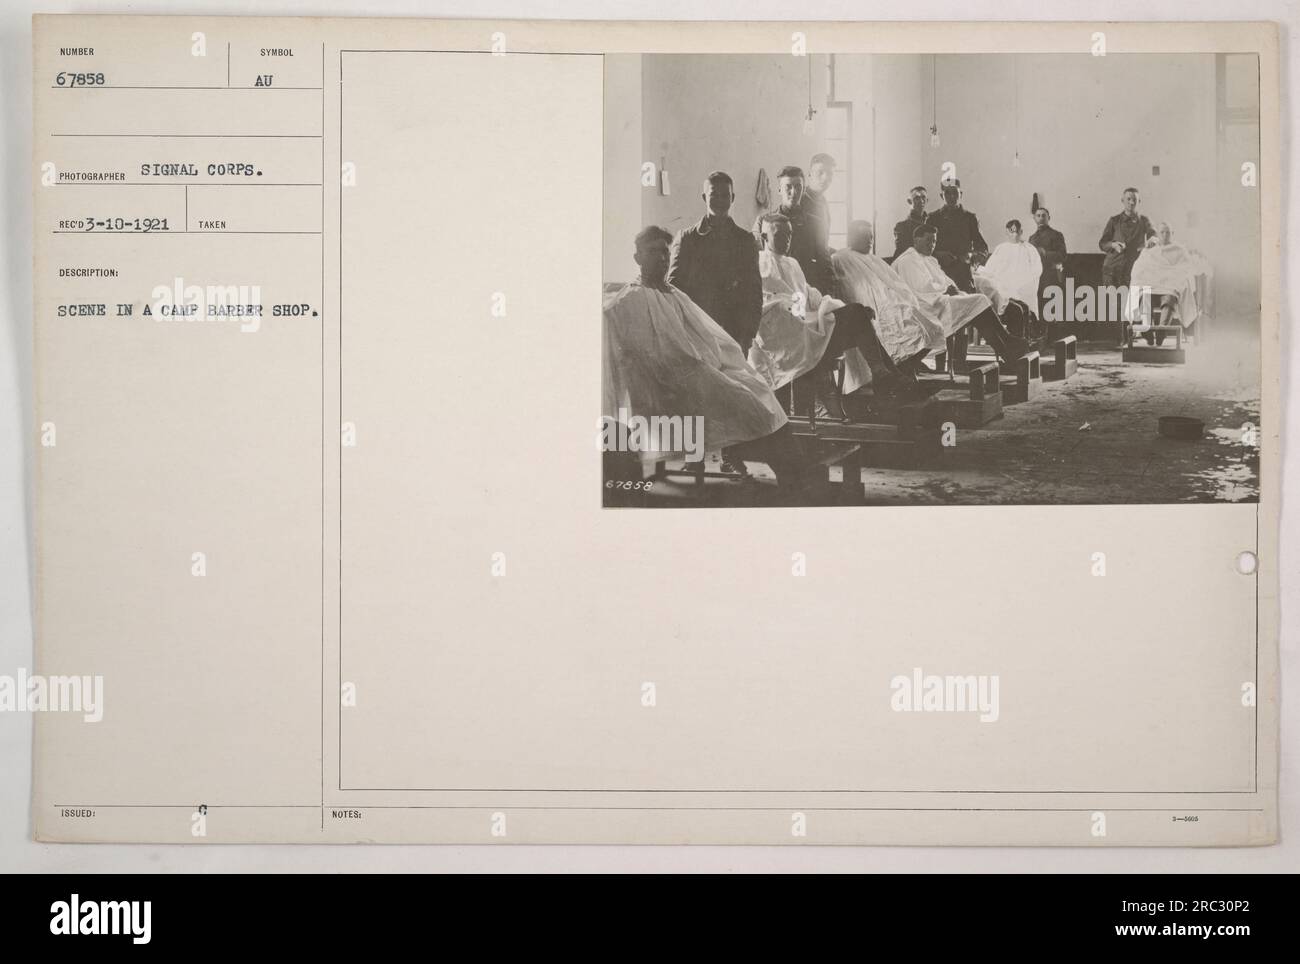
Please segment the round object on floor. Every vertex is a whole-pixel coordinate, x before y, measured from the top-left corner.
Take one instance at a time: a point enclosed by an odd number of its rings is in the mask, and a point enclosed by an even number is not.
[[[1183,440],[1195,440],[1202,437],[1204,430],[1204,420],[1181,416],[1165,416],[1159,418],[1159,434],[1172,439]]]

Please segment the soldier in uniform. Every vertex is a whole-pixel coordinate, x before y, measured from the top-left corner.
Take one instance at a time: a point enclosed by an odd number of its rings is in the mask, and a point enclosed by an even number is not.
[[[789,256],[794,257],[802,269],[808,284],[824,292],[832,292],[835,281],[827,242],[829,227],[814,209],[815,205],[805,204],[805,181],[802,169],[796,166],[785,166],[778,174],[778,190],[779,206],[776,212],[787,218],[791,224],[792,237]],[[755,221],[753,232],[756,239],[761,236],[761,215]]]
[[[944,271],[962,291],[975,291],[972,276],[972,257],[984,258],[988,253],[988,246],[980,232],[977,216],[962,206],[962,189],[958,178],[943,180],[941,187],[944,205],[927,216],[926,224],[935,227],[938,233],[935,255]]]
[[[914,233],[916,229],[926,224],[928,216],[925,210],[928,199],[927,190],[922,186],[916,186],[909,191],[908,200],[911,209],[907,218],[895,224],[894,229],[895,248],[893,258],[897,258],[912,246]]]
[[[730,335],[746,355],[758,330],[762,307],[762,285],[758,264],[758,245],[756,239],[733,221],[729,213],[735,196],[732,178],[721,170],[706,176],[701,196],[707,209],[699,222],[680,232],[673,244],[667,282],[686,294]]]

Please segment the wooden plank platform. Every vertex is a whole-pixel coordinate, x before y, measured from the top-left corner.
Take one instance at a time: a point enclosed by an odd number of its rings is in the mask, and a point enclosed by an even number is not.
[[[1032,351],[1011,363],[1013,367],[1009,377],[1003,379],[1001,390],[1003,404],[1016,404],[1029,401],[1040,393],[1043,385],[1040,354],[1036,351]]]
[[[1186,364],[1186,350],[1181,348],[1175,349],[1143,345],[1122,349],[1122,360],[1127,363],[1164,364]]]
[[[738,473],[712,472],[706,470],[706,462],[702,460],[695,462],[684,462],[681,468],[670,468],[665,460],[659,460],[656,464],[652,478],[666,479],[671,477],[688,478],[693,480],[697,486],[702,486],[707,479],[720,479],[735,482],[745,481],[746,476]]]
[[[1071,335],[1058,340],[1053,343],[1054,359],[1042,361],[1041,366],[1042,374],[1045,381],[1058,381],[1068,379],[1078,372],[1077,351],[1077,336]]]
[[[804,415],[788,415],[788,419],[796,431],[820,431],[824,429],[852,429],[856,427],[891,427],[903,430],[905,434],[913,432],[921,426],[937,425],[940,420],[931,396],[894,400],[878,399],[868,396],[849,395],[841,397],[841,404],[851,417],[846,420],[838,419],[814,418]]]
[[[1126,341],[1121,353],[1123,362],[1154,364],[1186,364],[1186,350],[1183,340],[1184,334],[1181,324],[1170,326],[1150,326],[1146,331],[1155,334],[1161,334],[1173,337],[1174,343],[1171,347],[1147,345],[1144,338],[1139,345],[1140,336],[1130,326],[1126,335]]]
[[[792,421],[794,433],[811,457],[821,459],[819,453],[826,446],[854,445],[859,447],[862,464],[869,467],[892,468],[906,468],[930,464],[940,457],[942,451],[939,426],[901,426],[864,423],[833,424],[819,421],[816,431]]]
[[[960,388],[943,389],[932,396],[941,421],[950,421],[962,428],[977,428],[1003,416],[1003,399],[1000,381],[1000,370],[997,362],[975,366],[968,371],[968,384],[964,390]]]

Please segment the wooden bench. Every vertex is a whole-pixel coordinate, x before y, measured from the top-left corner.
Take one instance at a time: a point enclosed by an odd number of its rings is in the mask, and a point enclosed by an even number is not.
[[[827,446],[825,451],[816,458],[813,464],[826,470],[826,479],[829,484],[838,485],[843,502],[862,502],[864,488],[861,476],[863,465],[863,447],[862,443],[842,442]],[[838,466],[841,470],[841,480],[836,484],[831,477],[831,469]]]
[[[942,453],[940,424],[936,405],[926,405],[917,412],[918,417],[913,421],[904,421],[897,425],[862,423],[835,424],[823,422],[814,428],[792,422],[795,437],[815,455],[825,446],[855,445],[859,447],[861,466],[876,468],[910,468],[933,463]]]
[[[962,428],[976,428],[1002,417],[1003,411],[1003,397],[1000,378],[1000,368],[996,362],[988,362],[969,369],[967,373],[969,381],[964,392],[960,389],[943,389],[932,397],[942,421],[950,421]]]
[[[1127,327],[1122,355],[1123,362],[1166,364],[1184,364],[1186,360],[1186,351],[1183,341],[1184,332],[1181,325],[1161,326],[1149,326],[1145,331],[1156,335],[1173,336],[1175,342],[1171,348],[1161,345],[1135,344],[1139,336],[1134,326]]]
[[[1077,336],[1071,335],[1058,340],[1053,343],[1054,359],[1042,362],[1042,368],[1043,378],[1048,381],[1066,380],[1075,374],[1078,369],[1077,352]]]
[[[1028,401],[1038,395],[1042,388],[1043,382],[1041,371],[1041,361],[1039,352],[1032,351],[1013,362],[1014,370],[1010,377],[1002,381],[1001,392],[1003,404],[1015,404]]]
[[[706,479],[722,479],[734,482],[744,481],[749,476],[738,473],[712,472],[706,470],[706,460],[701,459],[697,462],[684,462],[682,468],[669,468],[666,460],[658,460],[655,464],[654,479],[667,479],[673,477],[684,477],[692,479],[697,487],[704,485]]]

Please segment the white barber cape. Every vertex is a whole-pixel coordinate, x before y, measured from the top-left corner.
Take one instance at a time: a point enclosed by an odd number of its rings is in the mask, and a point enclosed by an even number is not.
[[[884,349],[895,363],[905,361],[925,350],[943,349],[946,341],[943,329],[920,311],[918,299],[906,282],[880,257],[846,248],[836,251],[831,258],[836,277],[846,298],[873,310],[875,331]],[[859,349],[852,348],[845,351],[846,373],[844,392],[850,393],[871,382],[869,369]]]
[[[633,282],[605,298],[603,314],[604,340],[603,416],[616,419],[631,415],[704,417],[704,447],[710,451],[771,434],[787,422],[787,417],[771,390],[746,362],[737,343],[684,293],[669,285],[655,289]]]
[[[914,248],[910,248],[895,260],[893,267],[917,297],[922,314],[943,329],[945,339],[960,330],[992,304],[991,299],[983,294],[974,293],[946,294],[947,288],[955,283],[943,271],[934,256],[923,256]]]
[[[997,313],[1005,311],[1006,303],[1013,298],[1022,302],[1037,314],[1037,293],[1042,271],[1041,258],[1036,248],[1026,242],[1007,242],[998,245],[985,264],[973,273],[976,287],[990,298]]]
[[[814,287],[809,286],[799,263],[792,257],[777,255],[765,249],[759,252],[759,265],[763,291],[763,306],[759,329],[749,352],[749,363],[772,389],[778,389],[816,366],[821,360],[834,329],[833,311],[844,307],[844,303],[822,294]]]
[[[1183,327],[1191,326],[1200,313],[1195,294],[1195,277],[1201,267],[1183,246],[1172,243],[1168,245],[1157,244],[1144,249],[1133,266],[1130,284],[1136,288],[1149,288],[1153,295],[1172,295],[1178,298],[1175,313]],[[1137,305],[1130,299],[1130,321],[1136,313]]]

